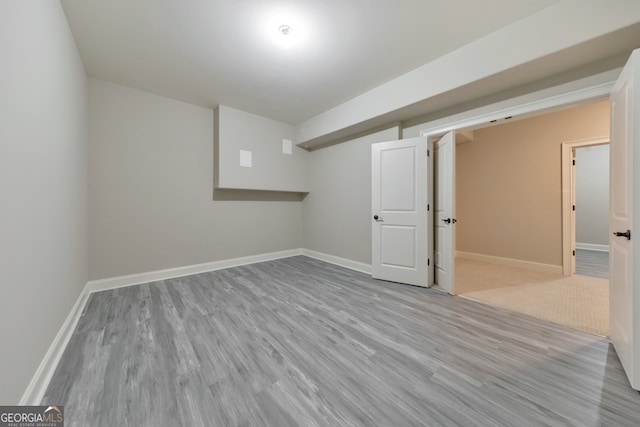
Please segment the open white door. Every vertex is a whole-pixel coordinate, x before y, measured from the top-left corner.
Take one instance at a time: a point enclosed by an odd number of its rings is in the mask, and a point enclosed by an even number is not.
[[[428,240],[430,236],[428,229],[428,191],[430,179],[428,173],[428,140],[423,137],[372,144],[372,274],[374,278],[420,286],[429,286],[428,273]]]
[[[455,143],[455,132],[453,131],[444,135],[436,144],[434,148],[435,156],[434,166],[435,184],[434,188],[435,210],[435,282],[440,288],[455,296],[455,282],[454,278],[455,264]]]
[[[571,259],[571,275],[574,275],[576,272],[576,152],[575,148],[571,150],[571,158],[572,162],[571,173],[571,202],[572,208],[570,213],[571,217],[571,242],[570,240],[572,254]]]
[[[640,150],[634,150],[634,145],[640,146],[640,89],[633,86],[640,84],[640,49],[632,53],[611,94],[610,188],[610,338],[621,361],[631,385],[635,389],[640,389],[640,289],[635,289],[640,283],[640,278],[634,280],[634,262],[640,262],[640,254],[634,254],[634,240],[638,236],[633,215],[640,215],[640,197],[634,197],[633,187],[640,189]]]

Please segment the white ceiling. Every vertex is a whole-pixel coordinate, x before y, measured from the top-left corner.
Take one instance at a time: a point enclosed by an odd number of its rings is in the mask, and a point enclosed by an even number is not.
[[[88,75],[209,108],[221,104],[293,124],[303,121],[468,43],[559,1],[551,0],[217,0],[61,0]],[[305,36],[298,45],[285,48],[277,43],[278,27],[286,23],[293,28],[292,36]]]

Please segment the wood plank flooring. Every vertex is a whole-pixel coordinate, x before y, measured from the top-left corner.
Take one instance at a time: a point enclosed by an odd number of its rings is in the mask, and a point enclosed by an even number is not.
[[[301,256],[92,294],[42,403],[65,405],[66,426],[535,426],[539,425],[640,426],[640,394],[630,388],[614,350],[608,340],[529,317],[426,289],[373,280],[367,275]]]
[[[581,249],[576,249],[576,274],[600,278],[609,279],[609,253],[607,252]]]

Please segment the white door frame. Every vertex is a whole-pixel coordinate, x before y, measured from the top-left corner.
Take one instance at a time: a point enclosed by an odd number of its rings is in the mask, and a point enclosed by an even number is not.
[[[424,128],[420,130],[419,135],[436,139],[450,131],[474,127],[511,116],[515,117],[534,114],[563,107],[601,100],[607,100],[622,68],[603,74],[571,83],[513,98],[508,100],[478,108],[425,123]],[[583,86],[577,89],[574,88],[582,82]]]
[[[609,136],[589,139],[563,142],[561,145],[562,192],[562,270],[564,276],[571,276],[574,272],[574,263],[575,257],[573,253],[575,249],[575,218],[573,214],[573,200],[575,200],[575,186],[572,161],[573,159],[573,152],[577,148],[608,144],[611,141]]]

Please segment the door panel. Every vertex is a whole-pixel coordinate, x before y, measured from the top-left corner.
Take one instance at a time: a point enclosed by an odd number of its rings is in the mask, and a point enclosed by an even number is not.
[[[372,144],[372,276],[379,279],[421,286],[429,286],[428,273],[428,241],[430,234],[427,228],[429,212],[428,207],[428,143],[425,137]]]
[[[385,266],[392,266],[410,268],[416,268],[417,260],[416,258],[417,228],[413,226],[407,226],[389,225],[381,224],[382,232],[382,248],[381,263]]]
[[[640,107],[639,91],[633,89],[639,80],[640,67],[638,67],[640,51],[635,51],[624,68],[611,94],[610,186],[610,338],[621,361],[628,378],[633,388],[640,389],[640,352],[638,348],[640,341],[637,336],[640,332],[640,321],[637,312],[640,307],[634,302],[637,298],[633,277],[634,271],[634,241],[635,237],[633,208],[634,204],[633,184],[635,180],[634,175],[634,163],[640,168],[640,163],[634,160],[634,143],[640,144],[635,128],[640,121],[640,115],[637,111]],[[631,239],[614,234],[631,230]]]
[[[380,160],[382,178],[380,182],[382,186],[381,193],[381,207],[382,211],[401,211],[412,212],[416,210],[416,181],[417,177],[416,172],[416,150],[412,147],[404,147],[406,148],[388,149],[380,151],[381,161]]]
[[[455,260],[455,192],[455,132],[448,132],[436,143],[434,156],[435,182],[434,190],[435,200],[435,271],[435,283],[450,294],[455,295],[455,282],[454,278]]]

